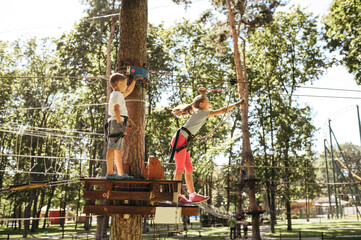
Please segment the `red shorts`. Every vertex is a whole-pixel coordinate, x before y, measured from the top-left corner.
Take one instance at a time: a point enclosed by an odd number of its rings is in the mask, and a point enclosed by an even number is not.
[[[192,163],[191,165],[190,155],[187,148],[186,148],[178,152],[175,152],[175,156],[174,156],[176,164],[176,171],[184,172],[184,168],[186,172],[192,172],[193,170]],[[178,148],[186,143],[187,140],[186,139],[182,134],[179,134],[178,142],[176,148]],[[175,139],[174,137],[172,140],[172,146],[173,146]]]

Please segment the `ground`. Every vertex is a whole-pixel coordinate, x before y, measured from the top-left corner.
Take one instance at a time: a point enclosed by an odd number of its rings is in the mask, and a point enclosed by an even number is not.
[[[347,235],[347,239],[361,239],[361,222],[356,219],[328,220],[326,219],[311,219],[309,223],[303,219],[293,219],[292,224],[293,232],[287,232],[285,222],[279,220],[276,226],[276,234],[270,234],[270,227],[266,223],[265,227],[261,227],[262,239],[266,240],[277,239],[295,239],[306,239],[311,240],[322,239],[322,234],[325,239],[345,239]],[[186,239],[190,238],[195,239],[229,239],[229,228],[225,226],[221,227],[201,227],[198,221],[192,221],[192,224],[188,226],[188,232],[182,231],[175,236],[168,236],[168,233],[174,230],[176,226],[170,225],[169,228],[165,225],[149,226],[149,232],[146,232],[142,235],[144,240],[160,237],[160,239]],[[83,228],[83,224],[79,224],[76,231],[74,222],[68,222],[64,230],[64,238],[62,238],[62,228],[58,225],[51,226],[46,230],[40,230],[35,233],[30,233],[28,237],[30,239],[34,238],[49,239],[95,239],[94,235],[97,227],[93,225],[90,231],[86,232]],[[22,230],[14,230],[0,225],[0,239],[11,239],[22,238]],[[183,230],[183,226],[179,226],[179,230]],[[249,234],[251,234],[251,227],[249,230]]]

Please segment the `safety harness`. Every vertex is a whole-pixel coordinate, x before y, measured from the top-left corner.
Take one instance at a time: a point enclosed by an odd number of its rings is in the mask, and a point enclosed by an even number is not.
[[[183,150],[183,149],[187,149],[188,152],[189,150],[189,146],[191,139],[195,137],[187,128],[183,127],[182,127],[177,130],[177,131],[175,139],[173,146],[171,146],[171,156],[169,161],[170,163],[173,162],[173,159],[174,157],[176,151],[177,153]],[[187,141],[181,146],[177,148],[177,146],[176,148],[179,138],[179,137],[181,130],[185,131],[188,135]]]
[[[116,143],[120,140],[118,139],[124,138],[127,131],[127,126],[128,116],[125,116],[121,115],[121,118],[122,116],[124,120],[119,124],[120,132],[118,133],[111,133],[110,130],[110,122],[111,121],[107,120],[104,125],[104,130],[106,141],[109,142],[109,138],[116,138]]]

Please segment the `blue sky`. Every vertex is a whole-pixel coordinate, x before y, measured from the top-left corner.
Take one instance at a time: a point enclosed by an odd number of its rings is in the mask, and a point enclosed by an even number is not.
[[[62,33],[70,30],[75,22],[84,16],[84,6],[77,0],[0,0],[0,40],[12,40],[20,38],[28,38],[33,36],[42,37],[50,36],[53,37],[59,37]],[[299,97],[300,103],[309,105],[313,108],[314,116],[314,123],[320,130],[315,137],[317,140],[315,144],[316,150],[323,151],[323,142],[324,136],[328,134],[324,127],[330,117],[334,131],[340,143],[347,142],[352,142],[355,144],[360,144],[360,138],[358,130],[358,124],[356,112],[356,105],[361,103],[361,99],[353,99],[321,97]],[[149,22],[156,24],[163,22],[167,27],[184,18],[191,19],[197,18],[200,13],[207,9],[210,5],[208,0],[193,0],[193,4],[189,9],[185,10],[183,6],[178,6],[169,0],[149,0]],[[349,89],[361,91],[361,87],[356,85],[351,75],[347,73],[346,68],[339,66],[328,70],[326,74],[317,81],[313,83],[312,87],[342,89]],[[333,0],[291,0],[286,9],[291,5],[299,5],[302,7],[306,7],[317,15],[324,15],[331,4]],[[313,89],[302,89],[298,94],[307,95],[352,97],[361,97],[359,92]]]

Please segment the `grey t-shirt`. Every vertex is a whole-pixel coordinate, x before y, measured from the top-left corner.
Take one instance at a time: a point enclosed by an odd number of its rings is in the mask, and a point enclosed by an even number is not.
[[[193,114],[192,114],[188,121],[182,126],[186,128],[194,135],[197,134],[200,129],[204,124],[211,110],[198,110]],[[182,130],[181,129],[181,134],[187,139],[188,137],[188,133]]]

